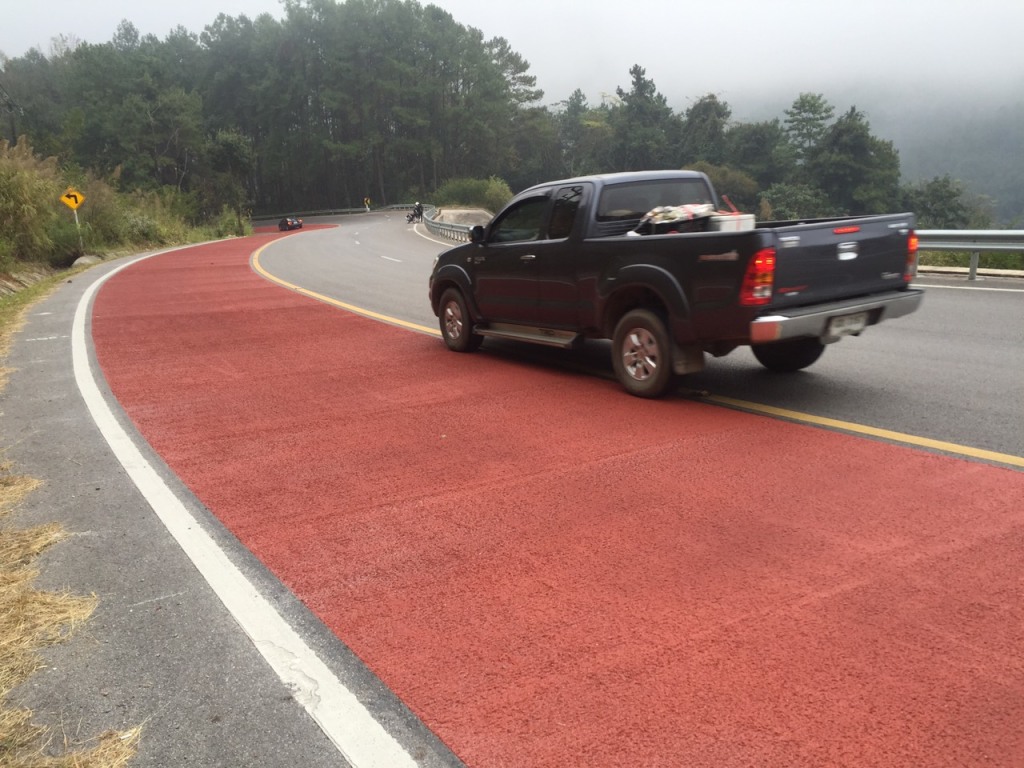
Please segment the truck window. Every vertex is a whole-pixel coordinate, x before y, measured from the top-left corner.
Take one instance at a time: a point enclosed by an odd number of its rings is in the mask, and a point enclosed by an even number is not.
[[[606,186],[602,192],[597,213],[597,221],[604,222],[640,218],[655,207],[662,206],[677,206],[687,204],[706,204],[713,203],[710,191],[702,178],[661,180]]]
[[[509,210],[492,226],[490,242],[517,242],[535,240],[539,238],[544,221],[544,217],[549,201],[548,196],[524,200]]]
[[[677,206],[687,204],[698,204],[713,203],[711,190],[702,178],[672,178],[608,185],[603,189],[598,203],[596,218],[598,236],[619,236],[633,230],[647,213],[658,206]]]
[[[582,198],[583,186],[563,187],[555,193],[551,220],[548,227],[548,239],[562,239],[568,237],[571,232]]]

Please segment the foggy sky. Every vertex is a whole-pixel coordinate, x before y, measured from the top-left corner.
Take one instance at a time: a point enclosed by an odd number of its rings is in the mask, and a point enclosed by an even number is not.
[[[732,0],[728,2],[625,3],[606,0],[511,0],[434,0],[460,23],[480,29],[486,38],[503,36],[529,63],[549,106],[565,99],[579,86],[592,106],[630,86],[629,68],[638,63],[675,110],[682,110],[705,93],[714,93],[733,107],[734,116],[762,108],[777,116],[801,92],[822,92],[830,99],[836,91],[906,97],[908,103],[958,102],[978,95],[1020,101],[1024,96],[1024,4],[1006,0],[775,0]],[[52,39],[61,35],[91,43],[109,42],[122,18],[130,21],[143,33],[163,38],[178,25],[198,34],[221,13],[254,17],[266,11],[279,20],[285,15],[280,0],[176,0],[160,3],[116,0],[38,0],[22,4],[17,13],[5,12],[0,27],[0,52],[11,58],[23,55],[33,46],[48,55]]]

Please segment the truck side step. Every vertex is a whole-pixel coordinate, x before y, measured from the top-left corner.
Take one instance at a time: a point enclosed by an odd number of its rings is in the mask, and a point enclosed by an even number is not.
[[[581,339],[580,334],[573,331],[564,331],[535,327],[506,324],[492,324],[488,326],[477,326],[472,330],[480,336],[513,340],[567,349],[575,345]]]

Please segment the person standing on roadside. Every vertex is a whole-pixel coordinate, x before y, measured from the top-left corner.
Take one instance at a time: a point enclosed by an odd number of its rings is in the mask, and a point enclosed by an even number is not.
[[[371,202],[369,197],[364,197],[363,202],[365,208],[367,212],[370,212],[370,202]]]

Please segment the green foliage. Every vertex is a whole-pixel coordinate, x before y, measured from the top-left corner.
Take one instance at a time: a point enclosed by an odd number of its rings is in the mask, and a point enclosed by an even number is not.
[[[733,124],[729,127],[725,136],[725,154],[731,166],[751,176],[757,183],[760,189],[764,189],[784,179],[795,179],[797,175],[797,151],[789,139],[779,119],[765,122]]]
[[[133,210],[128,210],[123,214],[122,225],[122,236],[125,242],[134,245],[160,245],[167,241],[159,224],[149,215]]]
[[[79,216],[85,236],[87,247],[100,248],[107,244],[120,243],[124,235],[122,223],[122,205],[115,190],[107,183],[90,176],[75,185],[86,195],[87,204],[79,209]]]
[[[822,94],[801,93],[789,109],[785,110],[785,131],[795,151],[797,162],[802,164],[815,147],[823,140],[834,115],[834,107],[828,103]]]
[[[866,214],[890,212],[899,200],[899,158],[891,142],[884,142],[871,135],[869,125],[863,114],[852,108],[836,121],[813,147],[806,151],[806,177],[824,192],[839,214]]]
[[[49,222],[47,233],[50,246],[46,252],[29,261],[43,261],[53,268],[65,269],[71,266],[76,258],[84,254],[80,245],[79,229],[70,216],[56,218]]]
[[[903,209],[915,212],[918,229],[983,229],[990,227],[990,217],[986,210],[978,203],[971,201],[966,194],[963,184],[947,176],[935,178],[926,182],[919,182],[907,185],[902,189]]]
[[[603,170],[599,160],[601,148],[609,145],[612,134],[612,129],[608,122],[610,111],[606,109],[593,109],[588,106],[586,97],[578,88],[567,100],[559,104],[560,109],[553,114],[559,149],[561,172],[552,175],[566,177],[572,177],[598,172]]]
[[[691,164],[697,161],[702,161],[718,165],[725,162],[726,146],[726,132],[731,113],[729,106],[720,100],[713,94],[705,94],[686,110],[680,144],[681,156],[686,164]]]
[[[722,200],[722,207],[728,208],[727,197],[738,210],[745,212],[755,212],[758,202],[758,184],[751,176],[727,166],[717,166],[701,161],[693,165],[693,169],[707,174]]]
[[[672,167],[679,164],[682,121],[675,115],[662,94],[658,92],[654,82],[646,77],[646,70],[635,64],[629,71],[632,81],[631,89],[627,91],[619,87],[616,92],[619,102],[608,110],[608,124],[612,130],[601,165],[603,171],[639,170]],[[701,159],[693,156],[690,161]]]
[[[368,195],[377,206],[414,196],[445,204],[445,194],[494,209],[505,191],[560,177],[636,169],[704,167],[740,208],[792,218],[914,209],[923,221],[984,222],[987,208],[953,180],[900,187],[900,160],[892,143],[873,135],[865,115],[852,108],[841,114],[821,93],[801,93],[779,118],[754,124],[735,121],[729,104],[711,92],[675,112],[639,63],[629,68],[629,83],[592,106],[579,89],[561,104],[546,108],[528,62],[501,36],[486,40],[480,30],[459,24],[442,8],[412,0],[298,0],[287,2],[285,19],[220,16],[197,37],[180,28],[161,41],[122,22],[108,44],[64,45],[47,57],[34,50],[22,58],[0,62],[4,87],[26,111],[11,118],[36,147],[84,186],[90,204],[79,212],[88,249],[120,243],[159,244],[189,236],[189,227],[210,225],[214,231],[238,231],[247,210],[271,213],[355,207]],[[52,228],[44,222],[33,231],[0,235],[0,257],[53,251]],[[1024,196],[1015,177],[1006,179],[991,204],[1007,220],[1024,218]],[[46,200],[35,216],[68,219],[51,196],[25,192],[25,179],[6,178],[9,198]],[[505,179],[505,190],[450,192],[468,179]],[[1019,145],[1019,132],[1005,131],[988,139],[1006,157]],[[1019,111],[1009,110],[1003,126],[1018,124]],[[59,186],[68,182],[58,173],[47,178]],[[1003,168],[991,167],[991,175],[1009,176]]]
[[[435,196],[437,206],[445,206],[480,207],[493,213],[499,210],[512,198],[513,194],[507,183],[495,177],[487,179],[454,179],[447,182],[438,190]]]
[[[765,220],[775,220],[782,221],[825,217],[833,213],[832,204],[822,190],[808,185],[796,183],[778,183],[771,186],[761,194],[758,218]]]
[[[1016,252],[981,252],[979,258],[979,267],[989,269],[999,269],[1024,271],[1024,253]],[[946,251],[922,251],[919,255],[919,263],[923,265],[952,267],[969,268],[971,256],[970,252]]]
[[[220,239],[228,237],[239,237],[252,234],[252,228],[247,217],[243,218],[239,211],[225,204],[219,214],[205,229],[209,234],[209,239]]]
[[[26,138],[22,138],[13,148],[7,141],[0,143],[0,255],[8,265],[11,259],[30,261],[43,261],[50,255],[54,246],[52,235],[56,225],[61,187],[60,175],[54,160],[41,160],[34,156]]]
[[[83,251],[98,253],[239,235],[252,231],[247,218],[238,207],[223,206],[208,226],[197,231],[190,226],[186,214],[195,209],[195,195],[182,193],[173,187],[119,194],[111,184],[88,173],[61,171],[54,158],[39,159],[23,136],[15,147],[0,141],[0,271],[17,271],[19,263],[31,262],[61,269],[68,268]],[[78,209],[79,227],[75,223],[74,214],[59,201],[68,186],[74,186],[85,195],[85,203]]]

